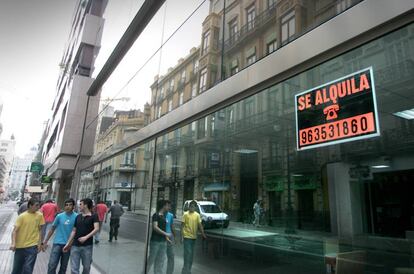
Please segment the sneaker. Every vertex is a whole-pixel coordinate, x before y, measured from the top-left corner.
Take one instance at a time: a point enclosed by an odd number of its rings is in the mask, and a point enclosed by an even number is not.
[[[109,239],[109,242],[112,242],[112,239]]]

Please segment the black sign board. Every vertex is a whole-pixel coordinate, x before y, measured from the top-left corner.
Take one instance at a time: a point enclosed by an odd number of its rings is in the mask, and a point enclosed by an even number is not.
[[[380,135],[376,102],[374,81],[372,67],[370,67],[325,84],[300,93],[295,96],[296,127],[297,145],[297,149],[301,150],[341,143],[372,137]]]

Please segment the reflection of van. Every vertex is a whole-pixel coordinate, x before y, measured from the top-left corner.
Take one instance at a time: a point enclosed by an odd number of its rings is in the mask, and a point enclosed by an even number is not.
[[[220,209],[214,202],[210,201],[197,201],[197,206],[196,210],[200,215],[202,220],[203,226],[204,228],[210,227],[221,226],[225,228],[229,227],[229,216]],[[191,201],[192,200],[188,200],[184,203],[183,210],[184,211],[188,211],[189,205]]]

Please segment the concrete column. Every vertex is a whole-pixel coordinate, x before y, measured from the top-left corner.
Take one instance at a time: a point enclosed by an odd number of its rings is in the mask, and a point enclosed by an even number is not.
[[[362,202],[358,184],[358,182],[351,182],[351,179],[349,175],[349,171],[350,165],[345,163],[333,163],[327,165],[327,169],[329,190],[330,211],[331,221],[331,227],[333,234],[337,234],[339,238],[350,238],[354,235],[362,232],[361,202]]]

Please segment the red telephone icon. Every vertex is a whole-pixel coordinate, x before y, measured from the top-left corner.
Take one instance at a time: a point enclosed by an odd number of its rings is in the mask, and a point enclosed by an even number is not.
[[[326,116],[326,120],[330,120],[338,118],[337,113],[339,110],[339,105],[337,104],[333,104],[335,105],[332,105],[325,107],[323,111]]]

